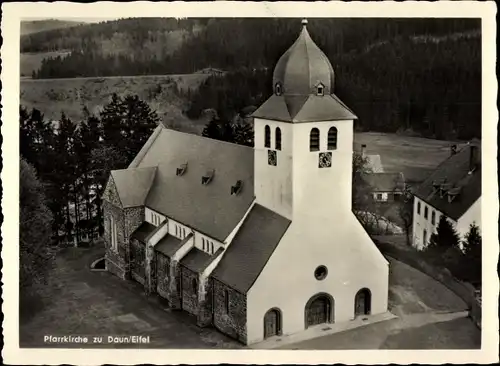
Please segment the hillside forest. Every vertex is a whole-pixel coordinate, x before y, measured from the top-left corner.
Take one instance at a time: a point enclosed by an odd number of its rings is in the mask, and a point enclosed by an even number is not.
[[[478,19],[351,19],[309,19],[308,29],[311,36],[331,61],[336,73],[335,93],[358,115],[357,129],[365,131],[398,132],[440,139],[468,139],[481,136],[481,25]],[[299,19],[284,19],[264,18],[214,19],[134,18],[46,31],[21,36],[21,52],[71,51],[65,56],[50,57],[43,60],[39,69],[33,72],[32,78],[47,78],[174,74],[189,74],[208,68],[222,69],[227,73],[210,76],[198,89],[188,90],[184,112],[189,118],[197,118],[208,109],[215,110],[220,119],[231,119],[252,110],[266,99],[271,91],[272,68],[283,53],[294,41],[301,27]]]

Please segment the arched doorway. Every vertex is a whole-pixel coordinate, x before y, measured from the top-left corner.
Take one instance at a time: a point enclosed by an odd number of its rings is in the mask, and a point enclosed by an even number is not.
[[[369,289],[365,288],[364,288],[359,291],[358,292],[355,297],[355,316],[364,315],[369,315],[371,311],[371,293]]]
[[[278,336],[282,334],[282,325],[281,312],[278,308],[273,308],[268,310],[264,317],[264,339],[274,336]]]
[[[305,309],[305,325],[306,329],[311,326],[326,323],[333,323],[334,305],[333,298],[329,295],[324,293],[320,293],[312,297],[307,303]]]

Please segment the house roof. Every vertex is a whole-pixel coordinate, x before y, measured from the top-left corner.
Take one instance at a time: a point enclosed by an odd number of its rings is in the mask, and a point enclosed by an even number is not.
[[[293,123],[323,121],[353,120],[357,118],[351,110],[350,110],[335,94],[321,96],[313,95],[294,95],[290,96],[282,95],[273,95],[265,102],[253,113],[253,117]]]
[[[154,250],[164,254],[170,257],[178,250],[183,243],[183,241],[171,235],[167,234],[155,245]]]
[[[255,204],[249,213],[237,234],[227,249],[224,255],[212,274],[214,278],[242,293],[246,293],[251,287],[259,275],[274,251],[289,226],[291,221],[262,206]]]
[[[417,188],[415,195],[453,220],[458,220],[481,196],[481,146],[476,142],[466,146],[440,164],[436,170]],[[454,188],[460,193],[450,202],[445,194],[442,198],[439,193],[434,187],[434,183],[443,183],[444,181],[450,190]],[[473,158],[476,169],[469,175],[471,158],[471,146],[475,146],[477,153]]]
[[[380,155],[376,154],[373,154],[369,155],[365,155],[367,162],[368,167],[370,168],[372,173],[384,173],[384,171]]]
[[[148,222],[144,222],[132,233],[131,237],[136,239],[143,243],[146,243],[150,236],[157,228],[157,227],[153,225]]]
[[[403,191],[405,183],[404,177],[402,173],[371,173],[369,174],[365,174],[363,177],[365,180],[371,187],[373,192],[386,192]]]
[[[124,169],[111,171],[111,175],[115,184],[123,208],[140,206],[144,205],[146,197],[153,181],[155,174],[156,168],[152,167],[148,167],[146,168]]]
[[[217,253],[213,256],[212,256],[205,252],[195,247],[194,247],[181,259],[180,264],[192,271],[199,273],[203,272],[206,268],[216,257],[222,253],[222,250]]]
[[[159,126],[151,138],[140,152],[129,169],[157,167],[155,176],[145,201],[146,206],[217,240],[224,241],[244,216],[254,198],[254,153],[252,148],[176,131]],[[238,195],[231,195],[231,188],[239,180],[243,181],[242,189]],[[213,170],[213,178],[208,185],[202,185],[202,177]],[[176,170],[186,163],[187,168],[182,176],[176,176]],[[130,188],[134,190],[134,182],[130,182]]]

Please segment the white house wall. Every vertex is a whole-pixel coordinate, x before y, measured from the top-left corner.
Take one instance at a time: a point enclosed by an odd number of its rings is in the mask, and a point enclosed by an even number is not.
[[[312,123],[294,124],[293,147],[294,154],[293,169],[293,191],[294,213],[307,212],[312,212],[321,217],[331,215],[331,208],[336,207],[335,213],[340,214],[351,212],[352,182],[352,167],[353,151],[352,147],[353,135],[353,121],[333,121]],[[332,168],[318,168],[318,160],[319,152],[327,152],[327,138],[329,129],[334,126],[337,128],[337,149],[332,151]],[[315,127],[320,130],[320,151],[310,152],[309,143],[310,130]]]
[[[182,240],[192,232],[193,232],[193,230],[186,226],[174,220],[169,218],[169,234]]]
[[[221,247],[223,247],[223,244],[205,235],[195,231],[194,234],[194,243],[195,247],[209,254],[213,254]],[[206,245],[204,249],[203,247],[203,240],[205,240]],[[211,247],[213,247],[213,251],[210,251]]]
[[[388,302],[388,263],[378,250],[352,213],[333,210],[323,219],[306,214],[295,215],[294,219],[272,256],[247,295],[247,338],[249,343],[260,342],[263,338],[264,315],[271,308],[280,308],[282,315],[282,331],[284,336],[305,330],[305,305],[311,297],[322,292],[329,294],[334,298],[334,322],[350,321],[354,318],[355,296],[360,289],[367,288],[372,292],[371,314],[387,312]],[[315,278],[314,271],[319,265],[325,265],[329,271],[327,277],[320,281]]]
[[[254,121],[255,141],[254,146],[254,185],[256,202],[265,207],[289,219],[292,219],[292,174],[293,130],[294,124],[255,118]],[[281,128],[281,150],[277,151],[277,166],[272,166],[268,165],[268,150],[276,150],[275,140],[277,127]],[[267,124],[270,128],[271,132],[271,147],[265,147],[265,127]]]
[[[413,212],[413,227],[412,232],[413,246],[420,250],[424,249],[428,245],[431,235],[436,232],[439,221],[443,213],[437,210],[417,197],[415,197]],[[475,222],[480,228],[481,224],[481,199],[479,198],[457,221],[447,217],[450,223],[453,224],[462,239],[468,231],[471,223]],[[427,243],[423,243],[423,233],[425,229],[427,232]],[[432,214],[433,210],[436,214],[434,224],[432,224]],[[428,207],[428,216],[426,220],[424,215],[425,211],[425,207]],[[421,205],[420,214],[417,213],[417,208],[419,201]]]
[[[417,197],[415,197],[414,202],[413,214],[412,237],[412,242],[414,247],[419,250],[423,249],[428,245],[431,235],[436,232],[439,221],[441,217],[442,213],[426,203]],[[427,233],[427,241],[425,244],[423,241],[423,233],[425,229]],[[425,207],[428,207],[428,215],[427,220],[424,215]],[[432,214],[433,210],[435,213],[435,220],[433,225],[432,221]],[[419,215],[417,210],[418,202],[421,206]],[[454,220],[448,219],[452,224],[456,224]]]
[[[456,228],[458,232],[461,236],[463,238],[469,230],[470,226],[473,222],[478,226],[481,227],[481,198],[479,198],[460,218],[456,224]]]
[[[145,221],[153,225],[158,226],[167,218],[165,216],[157,212],[146,207],[145,210]]]

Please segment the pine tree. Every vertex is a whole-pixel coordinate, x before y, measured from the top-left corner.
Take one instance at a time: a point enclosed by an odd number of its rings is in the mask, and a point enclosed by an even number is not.
[[[19,206],[20,210],[19,215],[19,241],[20,265],[19,276],[20,295],[25,301],[20,301],[22,314],[26,313],[22,310],[29,302],[28,298],[35,292],[38,284],[43,285],[53,257],[48,249],[51,243],[51,235],[52,215],[46,204],[46,199],[44,194],[45,188],[38,178],[34,167],[28,163],[24,159],[20,159]]]
[[[254,145],[254,133],[253,126],[248,122],[240,118],[237,122],[233,124],[234,142],[238,144],[253,147]]]
[[[441,215],[440,220],[437,227],[437,231],[431,235],[429,244],[428,248],[431,250],[436,249],[443,252],[450,248],[457,248],[460,241],[460,237],[453,226],[447,218],[443,215]]]
[[[466,270],[464,271],[467,276],[467,280],[475,284],[481,283],[482,265],[482,239],[479,228],[475,223],[472,223],[462,243],[464,248],[465,254],[464,259],[466,262]]]
[[[115,148],[126,157],[128,163],[132,160],[150,136],[159,123],[159,119],[155,111],[152,111],[147,103],[143,101],[136,95],[129,95],[122,99],[113,93],[112,99],[108,105],[106,105],[100,115],[101,119],[101,128],[103,141],[106,146]]]

